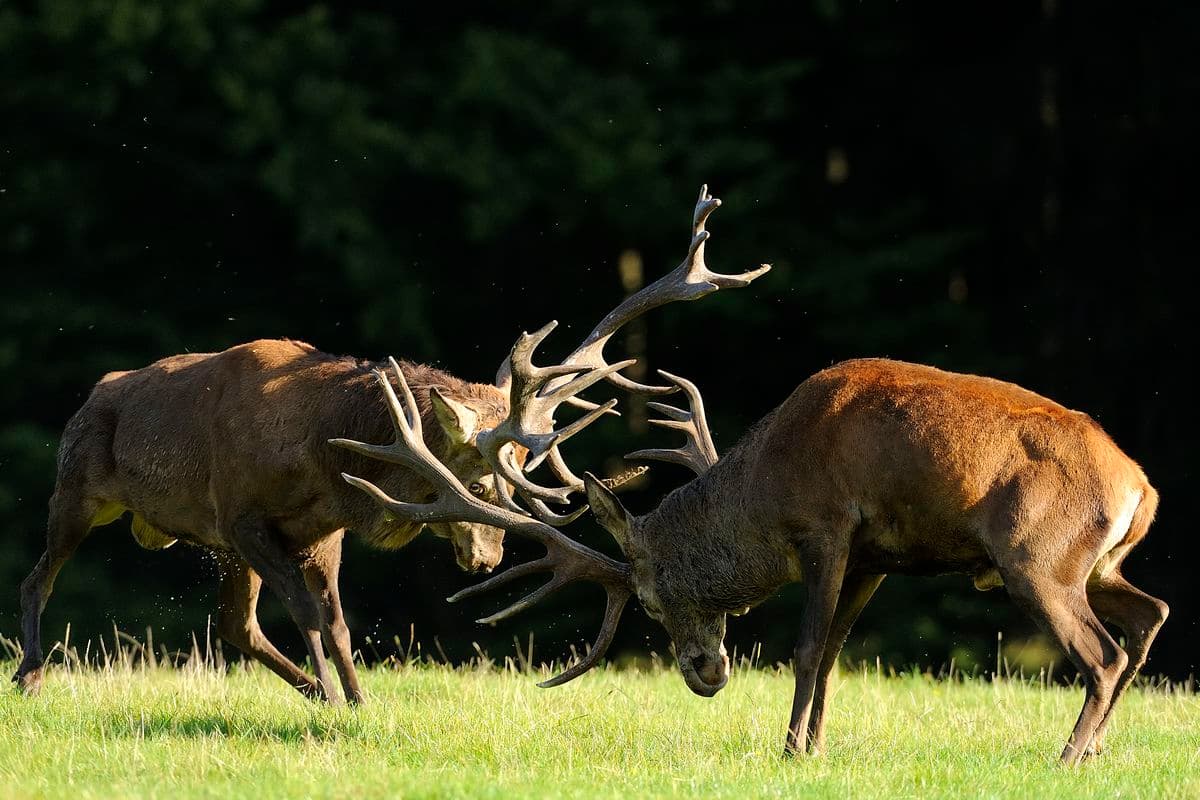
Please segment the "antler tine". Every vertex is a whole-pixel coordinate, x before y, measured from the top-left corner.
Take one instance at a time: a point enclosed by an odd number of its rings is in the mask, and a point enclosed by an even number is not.
[[[386,406],[397,438],[391,445],[373,445],[347,439],[331,439],[330,443],[373,458],[408,465],[428,477],[429,466],[420,459],[414,457],[413,445],[424,447],[421,419],[417,405],[401,369],[395,359],[389,357],[389,361],[406,400],[403,408],[385,372],[379,368],[371,371],[383,391]]]
[[[603,352],[605,345],[618,330],[633,319],[653,309],[671,302],[694,300],[724,288],[739,288],[747,285],[770,270],[770,265],[764,264],[755,269],[736,275],[721,274],[710,270],[704,262],[704,246],[710,234],[705,228],[708,217],[722,202],[708,193],[708,186],[703,185],[693,213],[692,239],[685,259],[671,272],[627,298],[603,319],[576,350],[564,362],[601,369],[606,363]],[[672,394],[677,388],[669,386],[649,386],[629,379],[618,373],[607,375],[608,382],[626,391],[649,395]]]
[[[455,603],[486,592],[524,577],[549,569],[549,565],[544,557],[533,561],[520,564],[511,567],[496,575],[481,582],[465,588],[446,598],[447,603]]]
[[[555,528],[562,527],[576,520],[590,508],[585,504],[565,514],[558,514],[553,512],[543,503],[535,498],[530,498],[529,503],[534,517],[540,521]]]
[[[656,460],[683,465],[691,469],[698,475],[704,474],[719,458],[708,427],[702,397],[696,385],[686,379],[659,369],[659,374],[684,392],[688,399],[690,411],[656,402],[649,402],[648,406],[669,418],[650,420],[651,424],[683,432],[688,439],[684,446],[674,449],[644,449],[626,455],[626,459],[641,459]]]
[[[571,471],[565,461],[560,451],[555,447],[551,451],[548,457],[548,462],[552,472],[562,481],[566,484],[574,486],[582,485],[582,480]]]
[[[605,613],[600,631],[594,644],[584,658],[560,674],[537,684],[541,688],[550,688],[564,684],[578,677],[591,669],[605,654],[613,639],[623,610],[632,593],[632,589],[628,587],[608,589]]]
[[[622,376],[619,371],[636,362],[630,360],[609,364],[602,351],[610,339],[623,325],[652,309],[671,302],[693,300],[721,289],[745,286],[769,270],[769,264],[738,275],[719,274],[709,270],[704,261],[705,244],[710,235],[705,226],[710,215],[722,202],[709,193],[707,185],[702,186],[693,214],[691,242],[685,259],[670,273],[625,299],[593,329],[586,339],[560,365],[536,367],[532,359],[537,348],[557,326],[554,321],[534,333],[520,336],[497,375],[497,385],[509,390],[510,412],[502,423],[477,435],[477,447],[491,466],[497,482],[509,481],[526,502],[566,504],[571,494],[582,489],[582,481],[567,468],[557,447],[604,414],[615,413],[612,402],[597,405],[579,397],[581,392],[603,379],[626,391],[650,395],[665,395],[677,391],[681,386],[649,386]],[[583,416],[559,430],[554,430],[554,413],[564,402],[586,410]],[[547,460],[562,485],[554,487],[537,484],[525,475]],[[504,451],[511,444],[519,444],[529,452],[523,469],[510,451]]]

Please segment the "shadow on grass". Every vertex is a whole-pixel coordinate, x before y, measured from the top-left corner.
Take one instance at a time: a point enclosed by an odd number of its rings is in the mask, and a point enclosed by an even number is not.
[[[180,713],[152,712],[133,716],[117,714],[109,715],[102,723],[104,730],[112,736],[147,739],[162,738],[225,738],[286,743],[324,742],[355,735],[360,727],[355,720],[303,720],[257,719],[225,713]]]

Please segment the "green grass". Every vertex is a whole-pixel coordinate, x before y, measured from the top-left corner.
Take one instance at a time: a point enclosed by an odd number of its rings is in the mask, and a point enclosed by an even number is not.
[[[361,709],[327,708],[304,700],[264,670],[113,669],[49,670],[41,697],[31,698],[0,688],[0,795],[6,798],[39,797],[481,797],[905,797],[1200,798],[1200,700],[1195,693],[1164,689],[1132,691],[1122,702],[1106,753],[1075,770],[1061,768],[1054,762],[1082,702],[1082,690],[1008,681],[939,682],[920,675],[890,678],[871,673],[844,673],[838,678],[826,756],[787,762],[779,758],[791,692],[790,675],[766,670],[738,669],[727,688],[711,701],[692,696],[673,671],[597,671],[560,689],[538,690],[531,676],[495,669],[459,669],[424,665],[363,671],[371,702]]]

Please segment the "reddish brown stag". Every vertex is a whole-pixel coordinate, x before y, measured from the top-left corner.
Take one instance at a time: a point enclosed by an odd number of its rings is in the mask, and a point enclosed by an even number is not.
[[[981,589],[1001,586],[1064,649],[1086,684],[1086,701],[1060,759],[1070,765],[1099,750],[1115,704],[1141,667],[1168,610],[1166,604],[1131,585],[1120,573],[1121,562],[1147,533],[1158,497],[1141,470],[1091,418],[1010,383],[889,360],[857,360],[840,364],[807,379],[719,461],[706,427],[701,396],[692,383],[663,374],[689,398],[689,410],[652,403],[666,418],[659,423],[687,434],[687,445],[675,450],[642,451],[629,455],[690,465],[698,477],[672,492],[650,514],[632,516],[602,482],[588,475],[584,483],[593,514],[617,541],[629,563],[615,562],[535,520],[513,518],[472,498],[427,450],[408,451],[427,473],[438,472],[435,506],[410,506],[360,478],[351,479],[398,518],[459,520],[498,526],[545,543],[545,558],[517,566],[455,596],[465,598],[543,569],[555,572],[549,584],[484,622],[493,622],[527,607],[575,577],[598,581],[608,590],[608,607],[598,639],[584,661],[544,685],[563,683],[598,662],[612,638],[623,606],[632,592],[671,635],[685,682],[695,693],[710,697],[726,685],[730,666],[723,642],[727,615],[744,612],[790,582],[804,580],[807,594],[794,656],[795,691],[785,747],[788,755],[823,749],[830,674],[852,625],[886,574],[966,573]],[[1121,648],[1101,623],[1115,624],[1127,637]]]

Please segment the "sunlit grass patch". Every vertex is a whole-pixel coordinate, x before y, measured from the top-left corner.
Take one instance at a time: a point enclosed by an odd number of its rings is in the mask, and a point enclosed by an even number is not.
[[[1082,702],[1082,690],[1016,680],[938,680],[916,673],[889,678],[872,670],[843,672],[837,682],[826,756],[785,762],[780,757],[791,691],[791,676],[779,670],[738,668],[727,689],[710,701],[693,696],[672,670],[598,670],[560,689],[541,690],[519,669],[478,666],[457,669],[420,662],[363,671],[371,702],[361,709],[331,708],[306,701],[265,670],[145,667],[130,658],[101,669],[56,667],[48,672],[41,697],[22,697],[13,688],[0,693],[0,781],[3,797],[229,797],[233,796],[642,797],[692,796],[717,797],[1200,797],[1200,698],[1181,687],[1142,687],[1125,697],[1104,755],[1074,771],[1057,767],[1056,757]]]

